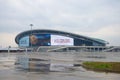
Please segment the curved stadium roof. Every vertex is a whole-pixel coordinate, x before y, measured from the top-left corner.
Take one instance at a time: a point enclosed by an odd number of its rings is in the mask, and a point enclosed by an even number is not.
[[[109,43],[105,41],[100,39],[92,38],[80,35],[72,33],[61,31],[55,30],[41,29],[37,29],[35,30],[31,30],[25,31],[17,35],[15,39],[15,41],[18,45],[20,38],[21,38],[25,36],[27,36],[31,34],[31,33],[34,34],[57,34],[69,37],[74,38],[85,40],[92,41],[102,44],[107,44]]]

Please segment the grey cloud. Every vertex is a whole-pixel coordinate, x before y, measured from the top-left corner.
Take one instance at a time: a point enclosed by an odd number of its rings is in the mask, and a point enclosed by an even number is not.
[[[2,28],[0,31],[6,31],[5,27],[9,27],[8,26],[12,29],[7,30],[11,32],[15,31],[20,31],[24,29],[28,29],[30,23],[32,23],[37,26],[34,27],[37,28],[53,28],[60,25],[62,29],[66,29],[71,27],[72,29],[84,31],[95,31],[96,29],[100,29],[102,26],[115,23],[116,24],[118,24],[120,22],[119,17],[120,17],[119,13],[120,11],[118,7],[120,6],[120,1],[116,0],[102,0],[98,1],[94,0],[38,0],[34,1],[24,0],[16,0],[18,1],[10,0],[2,0],[0,4],[2,4],[0,7],[0,11],[1,9],[2,13],[0,13],[0,21],[0,27]],[[15,28],[15,27],[20,28],[17,30]],[[89,28],[90,27],[92,28]]]

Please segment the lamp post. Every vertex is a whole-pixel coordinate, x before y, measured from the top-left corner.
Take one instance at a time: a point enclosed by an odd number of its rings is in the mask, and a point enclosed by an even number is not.
[[[30,24],[31,28],[31,37],[32,35],[32,30],[33,24]],[[30,43],[31,45],[30,44],[31,50],[32,53],[32,43]]]
[[[33,24],[30,24],[31,28],[31,36],[32,34],[32,28]]]

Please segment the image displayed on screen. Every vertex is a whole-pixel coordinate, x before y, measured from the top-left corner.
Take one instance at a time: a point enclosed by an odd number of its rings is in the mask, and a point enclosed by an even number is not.
[[[73,38],[68,37],[64,36],[56,35],[51,35],[51,45],[74,45],[74,41]]]
[[[28,47],[29,45],[29,36],[28,36],[21,38],[19,42],[19,46],[24,47]]]
[[[50,42],[50,34],[34,34],[30,36],[30,45],[33,46],[50,46],[51,45]]]

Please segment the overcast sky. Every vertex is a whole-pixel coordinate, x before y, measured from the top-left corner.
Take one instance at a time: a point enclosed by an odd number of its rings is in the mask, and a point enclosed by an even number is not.
[[[24,31],[29,30],[30,30],[30,26],[29,24],[33,23],[33,29],[49,29],[60,30],[75,33],[91,37],[102,39],[107,41],[111,44],[110,45],[120,46],[120,0],[0,0],[0,47],[6,47],[10,45],[13,46],[17,46],[14,40],[16,35]]]

